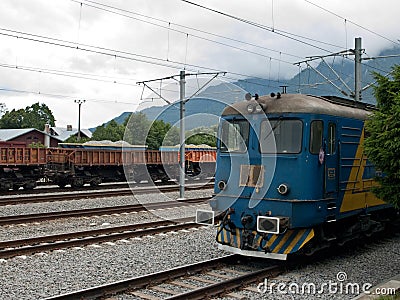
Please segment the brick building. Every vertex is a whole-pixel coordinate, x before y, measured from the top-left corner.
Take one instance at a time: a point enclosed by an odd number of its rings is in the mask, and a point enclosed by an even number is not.
[[[59,143],[63,142],[71,136],[73,135],[77,135],[77,130],[73,129],[69,130],[58,127],[49,127],[45,129],[48,133],[45,131],[41,131],[34,128],[16,129],[0,129],[0,141],[24,143],[27,145],[34,143],[40,143],[43,145],[53,147],[57,147]],[[81,129],[81,137],[91,137],[91,132],[86,129]]]

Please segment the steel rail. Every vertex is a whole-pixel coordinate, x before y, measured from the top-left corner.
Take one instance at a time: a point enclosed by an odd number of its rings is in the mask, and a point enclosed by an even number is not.
[[[148,203],[129,205],[105,207],[84,209],[67,211],[50,212],[46,213],[31,214],[7,216],[0,217],[0,226],[14,224],[28,223],[45,221],[63,218],[101,215],[105,215],[121,213],[137,212],[142,211],[168,208],[173,207],[179,207],[197,204],[205,203],[213,197],[202,197],[204,198],[199,198],[180,200],[165,201],[165,202]]]
[[[5,205],[14,205],[31,203],[50,202],[74,200],[79,199],[100,198],[120,196],[127,196],[145,194],[149,193],[164,192],[173,192],[179,190],[179,186],[159,186],[161,187],[141,188],[135,188],[134,190],[129,188],[121,188],[109,190],[104,190],[80,191],[66,192],[50,194],[39,195],[37,194],[33,194],[25,196],[19,196],[8,198],[4,197],[0,198],[0,206]],[[187,185],[187,190],[199,190],[204,189],[211,188],[215,185],[212,183],[208,183],[206,184],[197,184]]]
[[[159,284],[166,283],[174,284],[173,281],[180,278],[184,279],[193,275],[205,272],[206,275],[213,276],[211,273],[206,272],[215,269],[216,271],[220,267],[225,268],[236,264],[244,258],[239,255],[234,254],[222,257],[179,267],[168,270],[103,285],[74,292],[50,297],[44,300],[60,300],[83,299],[103,299],[121,293],[128,292],[140,298],[141,294],[134,291],[146,288],[151,289]],[[219,282],[210,284],[209,285],[171,296],[165,299],[201,299],[213,297],[231,292],[233,290],[267,278],[282,273],[283,269],[281,264],[275,264],[259,269],[246,271],[245,273],[232,275],[232,278],[228,278]],[[231,271],[235,274],[236,269]],[[176,292],[172,290],[170,294]],[[168,291],[163,292],[168,294]]]
[[[165,298],[166,299],[182,300],[187,299],[202,299],[210,297],[213,297],[230,292],[231,291],[258,281],[258,282],[262,282],[265,278],[269,277],[276,276],[282,272],[281,265],[274,265],[246,274],[237,276],[230,279],[219,282],[203,287],[176,295]]]
[[[193,222],[193,217],[173,220],[166,220],[137,224],[91,230],[54,235],[23,239],[21,240],[13,240],[0,242],[0,258],[7,258],[11,257],[64,248],[74,247],[110,241],[114,241],[124,239],[147,235],[192,228],[202,226]]]
[[[162,283],[166,280],[170,279],[170,280],[196,272],[200,272],[206,269],[214,268],[219,265],[233,263],[241,257],[235,254],[230,255],[201,262],[187,265],[167,270],[138,277],[136,277],[107,284],[78,291],[46,298],[43,300],[64,300],[87,299],[95,299],[109,295],[123,292],[127,290],[143,288],[151,283],[152,284]]]

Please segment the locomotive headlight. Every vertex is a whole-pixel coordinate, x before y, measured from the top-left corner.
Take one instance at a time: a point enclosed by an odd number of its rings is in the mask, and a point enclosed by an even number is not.
[[[262,105],[257,105],[255,108],[255,112],[258,113],[259,113],[264,109],[260,106]]]
[[[247,108],[248,113],[253,113],[254,109],[254,106],[251,104],[250,103],[247,107]]]
[[[220,190],[224,190],[226,187],[226,182],[222,180],[220,181],[219,181],[217,185]]]
[[[257,219],[257,230],[258,232],[262,232],[274,234],[279,234],[287,229],[289,225],[289,218],[285,217],[274,217],[262,216],[258,216]]]
[[[196,222],[197,224],[208,225],[214,225],[214,217],[215,219],[214,211],[211,211],[201,210],[200,209],[196,211]]]
[[[280,184],[277,189],[278,193],[282,195],[286,195],[289,191],[289,189],[288,185],[283,183],[284,184]]]

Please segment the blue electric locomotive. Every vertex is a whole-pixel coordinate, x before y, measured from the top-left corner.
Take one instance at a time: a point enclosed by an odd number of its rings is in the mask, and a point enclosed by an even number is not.
[[[373,107],[365,104],[335,97],[321,97],[297,94],[279,94],[252,98],[225,108],[222,114],[219,133],[215,181],[215,198],[211,201],[212,213],[201,211],[197,213],[198,222],[208,222],[212,218],[214,224],[214,214],[218,216],[218,230],[216,238],[220,249],[244,255],[284,259],[290,254],[297,253],[310,254],[333,243],[341,244],[361,235],[369,235],[383,229],[386,221],[395,213],[392,207],[376,197],[370,190],[374,183],[374,177],[380,174],[363,154],[362,145],[365,136],[364,122]]]

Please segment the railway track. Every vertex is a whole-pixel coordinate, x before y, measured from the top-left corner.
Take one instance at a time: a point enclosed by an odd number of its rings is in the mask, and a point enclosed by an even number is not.
[[[17,215],[0,217],[0,226],[5,225],[39,222],[63,218],[76,217],[84,217],[102,215],[107,215],[121,213],[138,212],[148,210],[163,209],[173,207],[179,207],[205,203],[213,197],[205,197],[203,198],[198,198],[181,200],[177,200],[161,202],[129,205],[105,207],[86,209],[53,212],[34,214]]]
[[[17,196],[8,198],[4,197],[0,198],[0,206],[33,203],[63,201],[81,199],[98,198],[122,196],[129,196],[133,194],[132,189],[128,188],[122,188],[117,185],[115,189],[100,190],[80,191],[46,194],[34,194],[23,196]],[[173,185],[175,186],[141,187],[135,188],[134,194],[138,195],[143,194],[159,192],[173,192],[179,190],[179,186]],[[215,185],[211,182],[206,184],[194,184],[186,185],[186,189],[191,190],[197,190],[211,188]]]
[[[126,182],[118,182],[114,183],[105,183],[95,186],[91,186],[87,184],[80,188],[65,187],[63,188],[56,185],[52,185],[48,183],[44,184],[39,184],[36,188],[28,190],[21,189],[15,190],[1,191],[1,196],[11,196],[31,194],[40,194],[60,192],[67,192],[79,190],[81,191],[85,191],[105,189],[124,188],[128,188],[129,184]]]
[[[186,218],[171,221],[165,220],[139,224],[126,225],[122,226],[99,229],[68,233],[16,240],[4,241],[0,242],[0,258],[8,258],[16,256],[26,255],[45,251],[90,245],[91,244],[108,242],[127,239],[136,237],[156,234],[193,228],[202,226],[193,222],[193,218]]]
[[[237,289],[248,289],[254,292],[254,288],[246,287],[253,283],[263,282],[265,278],[269,278],[274,277],[283,272],[282,264],[275,263],[262,266],[252,267],[247,266],[240,262],[246,259],[237,255],[231,255],[198,263],[183,266],[164,271],[120,281],[66,294],[46,298],[46,300],[99,299],[115,299],[113,298],[106,298],[119,294],[123,294],[143,299],[201,299],[227,295],[226,296],[232,298],[241,298],[235,291]]]
[[[175,181],[161,182],[163,181],[157,181],[155,182],[142,182],[138,183],[134,182],[107,182],[96,186],[92,186],[87,184],[80,188],[65,187],[63,188],[56,185],[51,185],[48,183],[39,183],[37,187],[33,189],[27,190],[22,189],[5,191],[1,191],[0,196],[14,196],[32,194],[40,194],[60,192],[60,193],[64,192],[65,193],[73,191],[88,191],[109,189],[113,189],[135,187],[156,186],[162,186],[175,185],[179,184]],[[189,179],[187,182],[188,185],[192,184],[209,183],[213,182],[214,179],[211,177],[204,180],[193,180]]]

